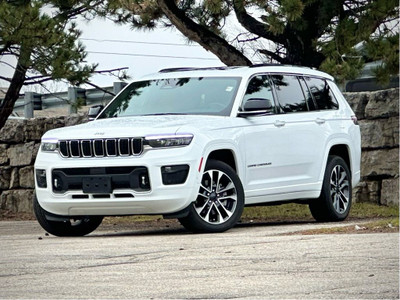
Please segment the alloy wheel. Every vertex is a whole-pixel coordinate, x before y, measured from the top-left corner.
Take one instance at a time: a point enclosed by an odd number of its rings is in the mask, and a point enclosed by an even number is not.
[[[206,171],[203,175],[201,184],[196,202],[193,204],[196,212],[202,220],[210,224],[220,224],[224,223],[231,218],[235,211],[237,204],[237,191],[234,183],[230,177],[227,174],[220,170],[211,169]]]
[[[350,194],[350,188],[348,176],[344,168],[340,165],[336,165],[333,169],[331,174],[330,181],[330,195],[333,206],[336,212],[341,214],[346,211],[349,204]]]

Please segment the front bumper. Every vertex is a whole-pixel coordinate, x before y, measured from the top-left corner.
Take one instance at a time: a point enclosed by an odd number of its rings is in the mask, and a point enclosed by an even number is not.
[[[181,211],[196,199],[202,174],[198,171],[201,155],[189,147],[182,148],[151,150],[138,157],[87,158],[63,158],[57,153],[39,153],[35,163],[35,170],[45,170],[47,187],[39,188],[35,175],[36,185],[36,194],[38,201],[42,208],[51,213],[64,216],[101,215],[105,216],[118,215],[151,214],[170,214]],[[110,168],[122,168],[127,166],[147,169],[150,188],[146,190],[138,188],[122,187],[113,188],[111,192],[97,193],[84,192],[82,188],[54,191],[53,171],[61,169]],[[183,184],[167,184],[163,183],[161,169],[166,166],[174,166],[177,165],[188,165],[189,169],[188,176]]]

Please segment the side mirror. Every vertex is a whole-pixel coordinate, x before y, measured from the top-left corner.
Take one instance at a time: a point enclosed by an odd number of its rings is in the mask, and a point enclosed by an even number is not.
[[[271,100],[264,98],[250,98],[246,100],[243,106],[243,111],[239,112],[238,116],[248,116],[264,114],[272,112],[274,107],[273,106]]]
[[[103,109],[105,107],[102,105],[95,105],[90,107],[88,113],[88,120],[91,121],[95,119]]]

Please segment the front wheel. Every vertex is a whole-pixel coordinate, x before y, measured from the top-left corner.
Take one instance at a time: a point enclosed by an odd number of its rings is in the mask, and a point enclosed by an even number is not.
[[[318,221],[341,221],[347,218],[351,207],[352,200],[351,174],[345,161],[340,156],[329,156],[324,177],[322,189],[320,197],[312,201],[309,206],[311,212],[314,218]]]
[[[41,227],[49,233],[56,236],[83,236],[88,234],[95,230],[101,223],[103,218],[102,216],[91,216],[64,218],[59,217],[60,220],[54,221],[49,218],[50,214],[43,209],[38,202],[36,195],[35,194],[33,201],[33,206],[35,215]],[[58,216],[53,215],[56,220]]]
[[[244,191],[240,179],[232,168],[228,165],[220,161],[213,160],[209,160],[206,165],[196,201],[191,204],[188,216],[179,219],[180,223],[187,229],[194,232],[212,233],[225,231],[233,227],[237,222],[241,216],[244,206]]]

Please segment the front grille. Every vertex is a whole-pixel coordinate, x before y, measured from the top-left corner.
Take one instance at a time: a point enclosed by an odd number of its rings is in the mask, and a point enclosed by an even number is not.
[[[61,156],[65,158],[76,158],[105,157],[128,156],[135,156],[140,155],[143,151],[143,138],[116,138],[114,139],[104,139],[82,140],[61,140],[59,143],[59,151]]]

